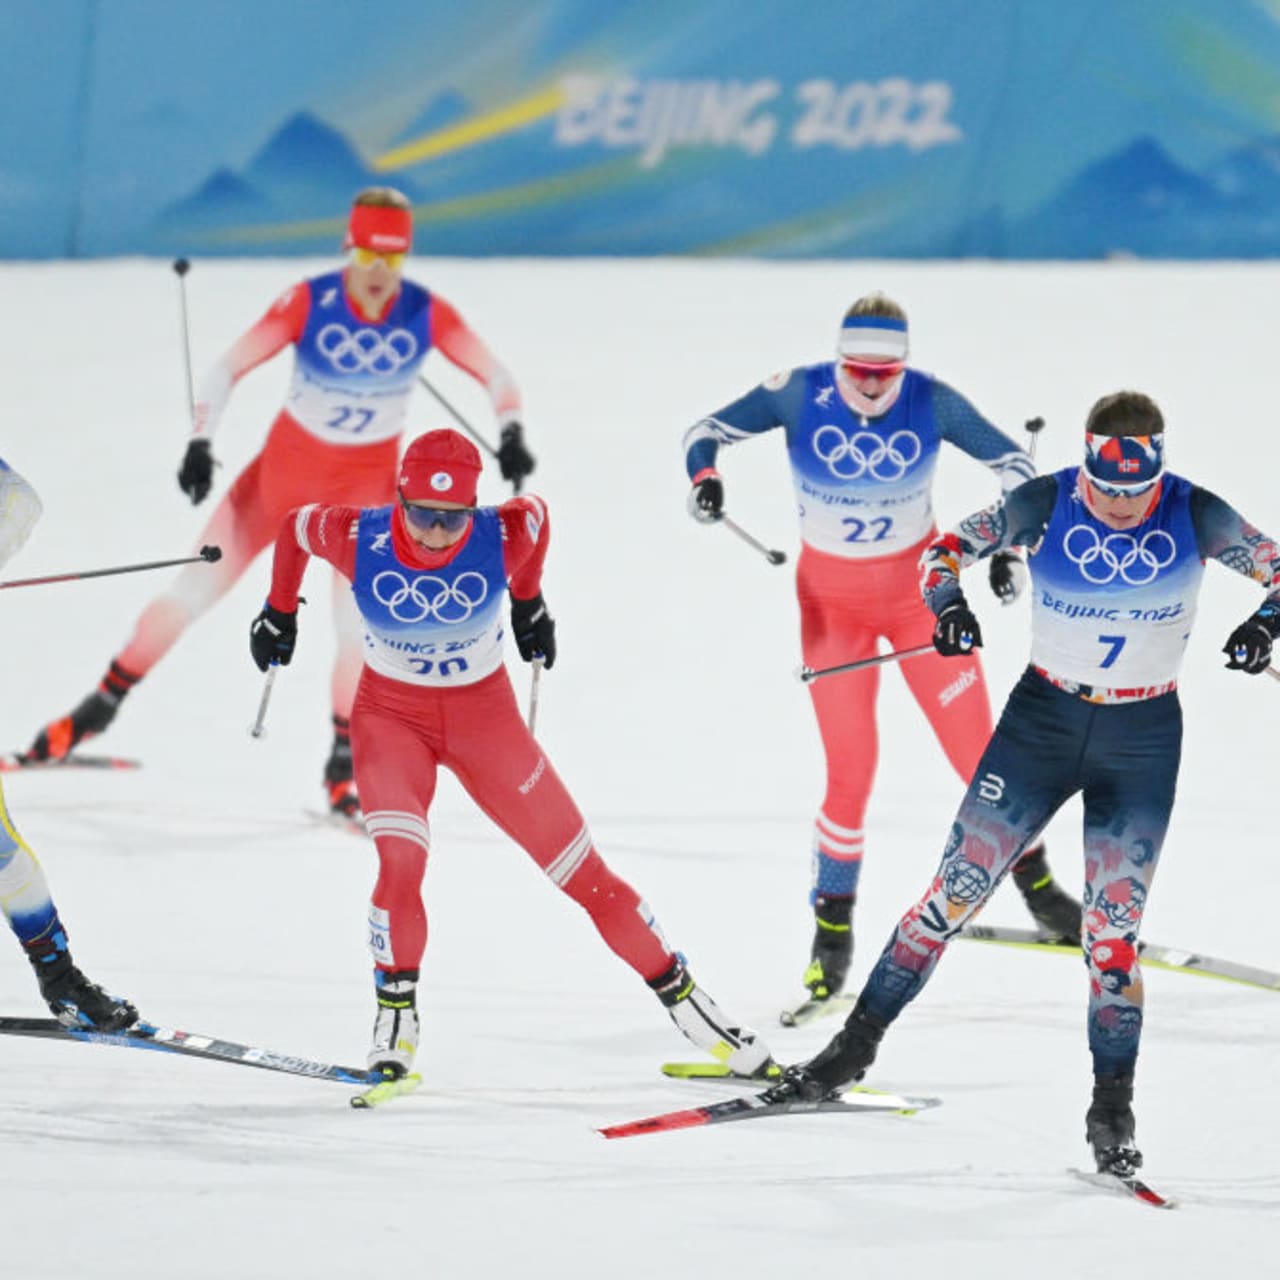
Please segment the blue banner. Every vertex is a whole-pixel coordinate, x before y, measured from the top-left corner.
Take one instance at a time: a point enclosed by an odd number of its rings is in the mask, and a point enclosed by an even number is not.
[[[199,7],[148,0],[44,0],[0,12],[0,61],[10,124],[0,142],[0,256],[330,253],[338,244],[351,195],[365,185],[394,184],[415,203],[419,253],[473,255],[700,255],[1080,258],[1104,256],[1253,257],[1280,253],[1280,6],[1261,0],[1051,4],[1046,0],[806,0],[697,0],[679,5],[647,0],[480,0],[469,8],[436,0],[382,0],[371,10],[339,0],[226,0]]]

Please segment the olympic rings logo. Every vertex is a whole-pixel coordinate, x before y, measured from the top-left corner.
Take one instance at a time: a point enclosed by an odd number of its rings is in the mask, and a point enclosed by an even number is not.
[[[1170,566],[1176,555],[1176,542],[1172,535],[1162,529],[1150,530],[1140,541],[1128,533],[1116,532],[1101,538],[1091,526],[1078,524],[1072,527],[1063,538],[1063,548],[1069,560],[1078,565],[1082,575],[1089,582],[1100,585],[1110,583],[1118,576],[1127,584],[1136,586],[1151,583],[1160,570]]]
[[[316,347],[338,371],[345,373],[368,373],[385,374],[397,372],[415,358],[419,344],[413,334],[402,328],[394,329],[384,335],[372,328],[362,327],[352,332],[340,323],[331,323],[321,329],[316,338]]]
[[[371,588],[375,599],[387,608],[393,618],[404,623],[420,622],[432,616],[439,622],[453,624],[465,621],[487,599],[488,583],[481,573],[470,571],[460,574],[452,583],[433,575],[420,575],[410,581],[397,571],[386,570],[373,577]]]
[[[899,430],[885,440],[866,430],[858,430],[848,438],[839,427],[829,424],[818,428],[812,439],[813,451],[834,477],[849,480],[869,476],[877,481],[886,482],[900,479],[921,456],[922,446],[919,437],[911,431]]]

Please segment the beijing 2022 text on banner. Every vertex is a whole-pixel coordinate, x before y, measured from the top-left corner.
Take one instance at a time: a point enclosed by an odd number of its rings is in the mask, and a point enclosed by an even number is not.
[[[373,182],[399,186],[415,203],[420,251],[428,254],[1095,257],[1116,254],[1173,257],[1254,257],[1280,254],[1280,0],[1117,2],[1113,0],[804,0],[610,0],[383,0],[368,8],[342,0],[227,0],[198,5],[159,0],[41,0],[0,10],[0,75],[5,86],[6,128],[0,136],[0,257],[194,253],[226,255],[328,253],[337,245],[350,195]]]

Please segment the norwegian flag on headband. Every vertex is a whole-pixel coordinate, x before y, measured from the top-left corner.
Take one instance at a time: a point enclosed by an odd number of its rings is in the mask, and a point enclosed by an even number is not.
[[[1117,486],[1146,485],[1160,476],[1164,464],[1162,435],[1115,437],[1086,433],[1086,450],[1085,467],[1088,475],[1102,483]]]

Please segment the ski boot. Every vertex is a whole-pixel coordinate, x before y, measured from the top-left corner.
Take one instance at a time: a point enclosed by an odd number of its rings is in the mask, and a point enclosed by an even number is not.
[[[1131,1176],[1143,1163],[1142,1154],[1134,1147],[1135,1121],[1132,1105],[1134,1075],[1130,1073],[1125,1075],[1099,1075],[1095,1077],[1092,1101],[1086,1115],[1086,1138],[1093,1151],[1098,1172],[1115,1174],[1122,1177]]]
[[[770,1101],[802,1100],[815,1101],[840,1092],[846,1085],[861,1081],[874,1061],[881,1040],[888,1024],[865,1009],[860,1000],[837,1035],[809,1062],[784,1069],[783,1080],[766,1094]]]
[[[377,1011],[367,1063],[370,1070],[378,1072],[389,1079],[400,1079],[409,1073],[418,1046],[420,1026],[416,1006],[416,988],[420,971],[414,969],[394,971],[375,970]]]
[[[814,904],[815,930],[810,963],[804,974],[803,983],[815,1001],[825,1001],[840,992],[846,980],[853,954],[852,913],[856,898],[819,895]]]
[[[67,1027],[112,1032],[124,1030],[138,1020],[137,1009],[126,1000],[109,994],[96,984],[91,983],[73,963],[69,952],[64,950],[43,955],[35,949],[28,947],[28,956],[34,968],[42,996],[60,1023]]]
[[[139,678],[126,671],[113,661],[98,688],[78,704],[70,714],[50,723],[40,731],[23,758],[29,761],[62,760],[68,756],[74,747],[87,738],[102,733],[112,723],[121,702]]]
[[[358,822],[360,816],[360,803],[354,780],[353,762],[348,721],[335,715],[333,719],[334,731],[334,742],[323,773],[330,813]]]
[[[727,1067],[735,1075],[766,1079],[773,1062],[769,1049],[750,1028],[732,1024],[710,996],[697,985],[689,974],[682,955],[677,954],[668,970],[648,982],[664,1006],[675,1025],[693,1044]]]
[[[1045,847],[1041,844],[1023,854],[1013,867],[1013,879],[1024,899],[1025,904],[1042,931],[1065,943],[1080,944],[1082,927],[1082,905],[1057,884],[1047,863]]]

